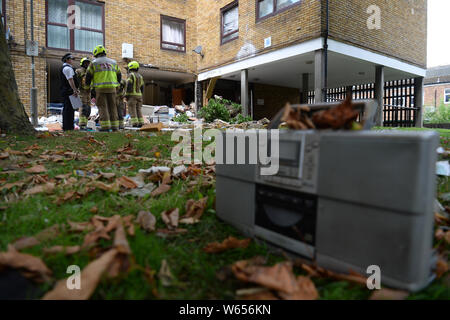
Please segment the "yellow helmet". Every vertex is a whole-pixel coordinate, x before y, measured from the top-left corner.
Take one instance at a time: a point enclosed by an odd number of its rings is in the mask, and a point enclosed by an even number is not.
[[[100,54],[104,53],[105,54],[107,53],[105,47],[102,45],[98,45],[98,47],[97,45],[93,51],[94,58],[95,57],[96,57]]]
[[[87,57],[83,57],[85,58],[82,58],[80,62],[80,66],[83,66],[83,63],[87,61],[90,62],[90,61]]]
[[[128,64],[128,69],[131,70],[138,70],[139,68],[139,63],[137,61],[133,61]]]

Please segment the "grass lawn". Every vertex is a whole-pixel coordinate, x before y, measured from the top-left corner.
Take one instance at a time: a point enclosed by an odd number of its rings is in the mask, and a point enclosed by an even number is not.
[[[235,299],[237,289],[257,287],[255,285],[242,283],[231,274],[219,280],[217,273],[224,273],[226,267],[239,260],[248,259],[258,255],[266,257],[269,265],[286,259],[262,243],[252,241],[247,249],[233,249],[217,254],[204,253],[203,248],[210,242],[223,240],[230,236],[241,237],[237,230],[217,219],[214,208],[215,194],[215,183],[205,184],[201,175],[186,180],[174,180],[170,191],[157,197],[148,196],[139,199],[97,189],[82,198],[57,204],[57,200],[70,190],[81,190],[88,179],[73,175],[77,181],[64,186],[60,183],[50,195],[40,194],[25,197],[16,189],[0,191],[0,251],[5,251],[8,244],[23,236],[32,236],[45,229],[56,224],[67,225],[67,221],[82,222],[89,221],[93,214],[90,210],[96,206],[98,215],[109,217],[117,214],[122,216],[136,215],[142,210],[151,211],[157,218],[157,228],[166,228],[160,216],[164,210],[179,208],[180,216],[184,214],[186,200],[208,197],[207,208],[198,224],[183,226],[189,232],[172,237],[162,238],[154,232],[147,233],[137,227],[134,237],[127,236],[134,260],[128,274],[112,279],[103,278],[93,295],[92,299]],[[23,150],[35,144],[40,147],[27,156],[15,155],[0,161],[0,186],[25,179],[31,175],[25,172],[26,168],[39,163],[45,166],[47,179],[52,180],[58,175],[71,173],[75,170],[112,172],[119,176],[135,177],[139,169],[146,169],[154,165],[165,165],[170,156],[171,148],[175,143],[170,140],[170,134],[129,133],[98,133],[92,134],[74,132],[55,136],[31,137],[20,137],[8,136],[0,139],[0,150]],[[82,269],[97,256],[98,249],[88,250],[68,256],[62,254],[43,254],[43,249],[57,245],[69,246],[82,245],[85,233],[71,233],[64,231],[54,237],[22,252],[40,257],[52,271],[54,281],[68,277],[66,270],[69,265],[78,265]],[[313,278],[321,299],[367,299],[371,292],[365,288],[348,282]],[[408,299],[450,299],[449,281],[443,278],[434,282],[422,292],[410,295]],[[61,163],[38,158],[47,151],[49,155],[57,151],[75,152],[85,155],[86,159],[64,159]],[[139,151],[139,156],[153,159],[137,160],[132,156],[126,161],[119,159],[116,150],[129,144]],[[170,286],[164,286],[157,276],[164,258],[168,264],[174,278]],[[439,193],[449,192],[448,179],[439,179]],[[450,130],[441,131],[443,145],[449,146]],[[38,298],[53,287],[54,283],[40,285],[41,294],[32,298]],[[99,248],[106,249],[112,245],[112,240],[100,239]],[[295,268],[297,274],[303,274],[301,269]],[[19,199],[14,200],[14,191]],[[89,134],[95,139],[87,139]],[[194,186],[191,181],[198,181]],[[149,276],[153,270],[154,277]],[[16,165],[23,167],[17,170]]]

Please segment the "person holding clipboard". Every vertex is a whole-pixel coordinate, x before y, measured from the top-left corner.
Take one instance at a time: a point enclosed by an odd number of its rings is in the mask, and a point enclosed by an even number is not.
[[[78,80],[75,74],[75,69],[73,65],[75,61],[71,53],[66,53],[62,58],[63,65],[61,69],[61,93],[63,100],[63,110],[62,114],[63,118],[63,130],[66,131],[70,130],[74,130],[74,110],[79,108],[77,101],[80,100],[79,95],[78,84]]]

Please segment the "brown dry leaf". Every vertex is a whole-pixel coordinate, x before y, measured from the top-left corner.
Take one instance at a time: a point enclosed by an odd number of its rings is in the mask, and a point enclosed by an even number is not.
[[[93,229],[94,227],[92,223],[90,222],[74,222],[68,221],[69,227],[70,225],[70,230],[68,231],[78,232],[89,231]]]
[[[436,266],[436,270],[435,272],[438,279],[440,278],[449,270],[448,263],[445,259],[440,256],[439,255],[438,260]]]
[[[297,278],[297,283],[298,287],[296,291],[290,294],[285,293],[283,292],[279,292],[280,297],[284,300],[318,300],[319,296],[318,292],[314,284],[309,277],[299,276]]]
[[[5,267],[9,267],[14,269],[18,269],[25,277],[30,279],[36,282],[41,282],[48,281],[52,273],[50,269],[48,269],[41,259],[28,254],[23,254],[18,252],[12,245],[8,245],[8,252],[0,252],[0,269]]]
[[[48,182],[48,183],[41,185],[35,186],[27,190],[22,194],[27,195],[33,195],[46,192],[44,193],[50,194],[54,191],[55,187],[55,183]]]
[[[295,293],[298,289],[298,285],[292,270],[292,264],[288,262],[280,263],[272,267],[268,267],[253,265],[249,260],[237,261],[232,266],[232,270],[235,276],[241,281],[257,283],[271,289],[290,294]]]
[[[161,184],[160,186],[153,191],[151,192],[151,196],[154,197],[158,196],[169,191],[171,187],[170,186],[165,184]]]
[[[194,221],[200,219],[200,218],[203,214],[205,210],[208,198],[209,197],[205,197],[201,199],[197,201],[196,201],[192,199],[188,200],[186,204],[186,214],[181,218],[183,219],[190,218],[194,218]]]
[[[168,227],[170,229],[176,229],[178,226],[179,216],[179,212],[178,208],[174,208],[176,209],[167,210],[161,213],[161,216],[164,222]]]
[[[44,166],[40,165],[36,165],[32,167],[25,170],[28,173],[42,173],[47,172],[46,168]]]
[[[308,272],[309,276],[313,277],[332,278],[338,280],[348,281],[359,284],[363,286],[367,286],[367,278],[353,271],[351,271],[347,274],[336,273],[316,266],[309,266],[305,264],[300,265],[304,270]]]
[[[113,178],[117,175],[114,173],[105,173],[101,171],[100,172],[101,177],[102,177],[108,180]]]
[[[236,238],[232,237],[229,237],[226,239],[221,243],[217,242],[209,243],[203,250],[208,253],[217,253],[222,252],[229,249],[238,248],[247,248],[251,241],[251,239],[246,239],[240,240]]]
[[[379,290],[375,290],[370,297],[369,300],[405,300],[409,295],[410,294],[406,291],[393,290],[391,289],[384,288]]]
[[[114,247],[118,250],[118,254],[115,256],[114,260],[111,264],[108,269],[108,277],[114,278],[118,276],[121,272],[127,272],[129,268],[130,264],[129,255],[130,257],[131,251],[126,236],[125,229],[124,229],[122,221],[120,221],[116,229],[114,239]]]
[[[120,183],[117,179],[114,183],[110,184],[106,184],[102,182],[98,181],[94,181],[88,185],[105,191],[112,192],[118,192],[120,188]]]
[[[263,288],[262,287],[259,291],[252,293],[241,295],[238,296],[238,299],[243,300],[257,300],[262,301],[279,300],[270,290]]]
[[[131,250],[128,243],[126,236],[125,230],[123,226],[121,219],[115,231],[114,241],[114,245],[116,249],[117,249],[119,253],[127,254],[131,254]]]
[[[67,286],[67,279],[60,280],[52,291],[48,292],[43,298],[43,300],[86,300],[90,298],[100,281],[101,277],[113,261],[118,251],[114,248],[105,253],[99,258],[86,266],[81,273],[81,289],[77,290],[69,290]]]
[[[40,244],[40,241],[34,237],[22,237],[15,241],[12,245],[15,249],[19,251],[25,249],[25,248],[29,248],[37,245]]]
[[[170,184],[172,182],[171,179],[171,173],[169,172],[164,172],[162,179],[162,184]]]
[[[7,152],[3,152],[5,153],[0,153],[0,160],[3,160],[9,158],[9,153]]]
[[[170,286],[173,280],[174,279],[167,262],[164,258],[162,261],[160,269],[158,273],[158,277],[160,280],[163,286],[167,287]]]
[[[61,246],[55,246],[48,248],[44,248],[43,251],[44,254],[48,254],[65,253],[65,255],[71,255],[77,253],[81,250],[81,247],[79,246],[71,246],[67,247]]]
[[[449,243],[450,245],[450,231],[448,231],[445,233],[445,237],[444,238],[448,245]]]
[[[150,232],[155,230],[156,220],[156,219],[152,213],[151,212],[141,211],[138,214],[136,221],[141,227],[143,229]]]
[[[440,228],[438,228],[435,233],[435,238],[439,241],[443,239],[444,239],[445,235],[445,232]]]
[[[117,179],[120,185],[128,189],[134,189],[138,187],[138,186],[135,181],[134,181],[128,177],[124,176],[121,177]]]
[[[13,188],[14,187],[18,187],[20,188],[24,186],[25,184],[24,182],[18,181],[19,182],[9,183],[8,183],[4,185],[1,188],[0,186],[0,191],[3,191],[4,189],[9,190]]]

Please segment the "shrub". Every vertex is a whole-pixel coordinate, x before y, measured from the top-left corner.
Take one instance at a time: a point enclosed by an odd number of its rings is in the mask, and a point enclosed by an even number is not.
[[[441,123],[449,123],[450,121],[450,107],[449,105],[445,105],[443,101],[442,101],[440,105],[437,109],[438,110],[430,111],[425,111],[424,118],[424,123],[432,124]]]
[[[172,119],[172,121],[183,123],[187,123],[189,118],[186,114],[182,113],[180,114],[179,114]]]
[[[230,113],[226,106],[224,102],[228,100],[220,99],[210,99],[207,105],[200,110],[199,113],[200,117],[204,118],[207,123],[212,122],[217,119],[219,119],[228,122],[230,121]]]

